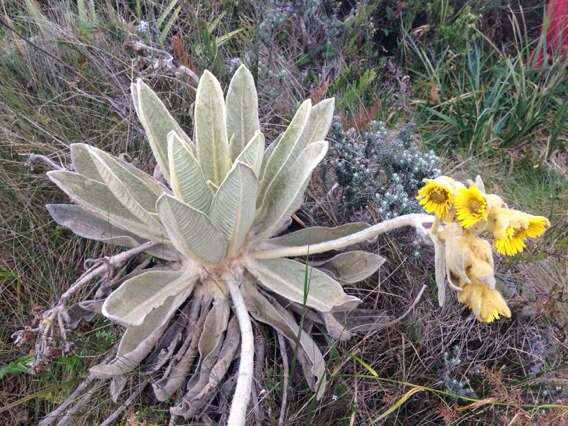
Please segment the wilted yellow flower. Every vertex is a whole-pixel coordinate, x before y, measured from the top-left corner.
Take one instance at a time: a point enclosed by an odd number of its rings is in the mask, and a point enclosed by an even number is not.
[[[460,282],[469,282],[476,280],[485,284],[493,288],[495,284],[493,258],[491,247],[489,243],[479,237],[473,232],[464,229],[457,224],[449,224],[439,237],[445,240],[446,248],[446,263],[448,271],[448,279],[455,285],[454,279],[459,279]]]
[[[489,221],[489,228],[493,233],[496,240],[494,244],[495,248],[499,253],[511,256],[522,251],[526,246],[525,242],[528,237],[536,238],[542,234],[550,224],[547,218],[540,216],[533,216],[517,210],[501,208],[496,210]]]
[[[458,300],[463,303],[467,304],[479,321],[491,323],[494,319],[500,319],[500,315],[510,318],[511,314],[510,310],[501,294],[496,290],[490,288],[484,284],[474,279],[471,283],[460,282],[462,290],[458,295]]]
[[[418,191],[417,199],[419,199],[419,204],[422,205],[426,212],[431,213],[435,213],[441,220],[446,220],[449,212],[453,205],[454,195],[456,191],[462,184],[446,176],[441,176],[433,180],[425,179],[426,185]]]
[[[527,233],[525,229],[518,227],[509,226],[506,230],[506,234],[504,238],[498,239],[495,240],[494,245],[495,248],[499,253],[511,256],[519,252],[522,252],[526,246],[525,241],[527,237]]]
[[[475,185],[473,185],[466,189],[464,188],[459,189],[455,197],[455,204],[457,218],[461,225],[467,228],[472,226],[482,220],[487,220],[487,202],[484,196]]]

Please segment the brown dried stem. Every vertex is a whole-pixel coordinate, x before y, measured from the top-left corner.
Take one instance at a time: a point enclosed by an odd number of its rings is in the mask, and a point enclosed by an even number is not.
[[[105,273],[110,269],[122,266],[126,261],[144,251],[156,245],[154,242],[147,242],[139,246],[113,256],[109,258],[105,258],[101,259],[84,273],[76,282],[63,293],[58,302],[54,307],[43,314],[43,319],[40,325],[39,330],[41,336],[40,340],[36,346],[36,353],[40,356],[45,351],[48,346],[48,338],[52,331],[53,323],[57,317],[61,336],[64,342],[66,342],[66,336],[65,327],[60,314],[65,310],[68,301],[72,296],[95,278]]]
[[[104,422],[99,425],[102,426],[108,426],[116,423],[115,422],[119,416],[127,407],[131,405],[134,400],[139,396],[146,386],[147,386],[148,382],[142,382],[137,388],[122,405],[109,416]]]

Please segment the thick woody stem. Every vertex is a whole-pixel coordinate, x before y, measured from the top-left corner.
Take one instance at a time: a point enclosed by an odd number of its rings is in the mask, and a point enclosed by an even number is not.
[[[241,333],[241,345],[240,360],[237,383],[231,406],[228,422],[228,426],[241,426],[245,424],[246,412],[250,400],[254,365],[254,339],[251,321],[242,295],[239,288],[238,282],[233,279],[227,279],[226,281],[234,306]]]
[[[330,241],[309,245],[260,250],[253,253],[253,256],[258,259],[272,259],[286,257],[304,256],[326,252],[330,250],[336,250],[369,240],[383,233],[405,226],[412,226],[420,231],[424,232],[423,224],[433,222],[434,217],[426,214],[410,214],[384,221],[363,230],[347,236]]]

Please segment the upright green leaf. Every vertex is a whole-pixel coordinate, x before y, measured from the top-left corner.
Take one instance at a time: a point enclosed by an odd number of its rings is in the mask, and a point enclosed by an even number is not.
[[[234,162],[240,162],[245,164],[251,168],[254,172],[258,180],[260,176],[262,165],[265,139],[263,133],[257,132],[251,139],[245,147],[240,153]]]
[[[80,143],[75,143],[70,145],[72,164],[75,171],[80,174],[89,178],[97,181],[102,182],[102,179],[94,162],[90,155],[90,146],[86,144]]]
[[[190,139],[169,112],[165,106],[153,90],[149,87],[139,78],[136,84],[131,86],[133,100],[134,106],[140,121],[147,135],[150,146],[162,173],[169,181],[169,175],[167,151],[167,136],[170,131],[175,130],[178,135],[191,146],[193,145]]]
[[[334,98],[330,98],[322,101],[312,107],[309,119],[305,127],[301,137],[301,145],[305,146],[311,143],[324,140],[328,132],[332,122],[334,109]]]
[[[227,241],[219,230],[215,228],[208,216],[196,209],[169,195],[165,194],[158,199],[157,208],[159,215],[173,245],[182,253],[191,258],[214,264],[219,263],[225,256],[227,245]]]
[[[311,105],[311,101],[308,99],[302,103],[282,137],[272,151],[268,159],[262,179],[257,202],[257,208],[261,208],[264,204],[267,196],[271,193],[273,187],[281,179],[282,175],[295,161],[298,156],[305,146],[305,140],[301,138],[303,132],[310,117]]]
[[[190,291],[200,276],[200,271],[187,266],[178,271],[168,270],[149,270],[126,281],[117,289],[111,293],[105,301],[102,308],[102,314],[108,318],[124,326],[141,326],[145,319],[153,310],[162,306],[168,298]]]
[[[155,203],[158,197],[158,194],[151,192],[150,187],[141,182],[123,166],[111,156],[101,151],[99,152],[92,150],[91,155],[104,182],[119,202],[123,204],[129,211],[143,222],[147,224],[153,232],[158,233],[162,231],[162,227],[157,218],[155,212]]]
[[[207,69],[200,78],[195,101],[195,132],[194,136],[196,140],[197,155],[206,180],[210,180],[217,185],[221,183],[230,167],[230,157],[226,127],[225,105],[222,90],[218,81]]]
[[[227,252],[227,256],[231,256],[237,253],[244,241],[245,237],[251,226],[254,220],[255,214],[255,207],[258,184],[257,179],[252,169],[243,163],[236,162],[225,179],[221,184],[213,200],[209,216],[216,228],[220,230],[229,242]]]
[[[75,202],[88,211],[100,218],[103,218],[113,225],[122,229],[126,229],[135,234],[145,239],[157,242],[163,241],[167,241],[166,235],[160,232],[156,232],[135,216],[119,202],[108,188],[104,184],[76,173],[60,170],[47,172],[48,177]]]
[[[234,136],[231,146],[231,158],[233,162],[236,159],[256,133],[260,130],[260,124],[258,114],[258,99],[253,77],[250,71],[242,64],[235,73],[230,83],[226,98],[227,126],[227,134],[230,139]]]
[[[122,180],[133,186],[135,193],[146,194],[147,199],[142,201],[148,210],[155,211],[155,207],[152,207],[155,203],[154,197],[159,196],[164,191],[164,187],[159,184],[156,179],[130,163],[107,153],[107,152],[92,146],[88,146],[89,150],[89,156],[93,153],[97,153],[101,159],[105,161],[118,177]],[[96,161],[92,158],[94,166],[96,167]]]
[[[257,219],[262,225],[256,238],[259,241],[267,238],[275,232],[283,222],[297,210],[301,204],[303,198],[303,194],[308,184],[313,170],[319,163],[327,151],[328,145],[326,141],[322,142],[315,142],[307,146],[301,153],[295,162],[287,165],[285,170],[281,173],[277,182],[267,195],[262,209],[257,212]]]
[[[100,170],[101,165],[107,166],[112,173],[125,185],[129,187],[129,190],[132,194],[147,211],[155,212],[155,205],[156,199],[162,194],[163,189],[156,181],[156,180],[131,164],[126,162],[99,149],[94,147],[90,147],[89,152],[100,176],[102,177]]]
[[[304,286],[306,266],[302,263],[285,258],[267,260],[256,259],[249,260],[244,267],[264,286],[270,290],[292,301],[300,304],[304,303]],[[306,299],[306,305],[322,312],[329,312],[333,310],[348,310],[353,308],[361,301],[357,298],[346,294],[340,284],[328,275],[310,266],[308,270],[309,277],[308,286],[308,293]]]
[[[170,172],[170,185],[176,195],[185,202],[196,209],[206,213],[209,211],[213,195],[204,178],[199,163],[191,151],[191,147],[173,131],[168,136],[168,152]]]

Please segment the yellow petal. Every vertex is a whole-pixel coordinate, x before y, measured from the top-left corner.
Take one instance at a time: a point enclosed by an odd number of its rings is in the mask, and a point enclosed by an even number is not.
[[[549,221],[546,217],[538,216],[529,216],[529,221],[528,226],[526,230],[527,235],[532,238],[535,238],[543,234],[550,225]]]

